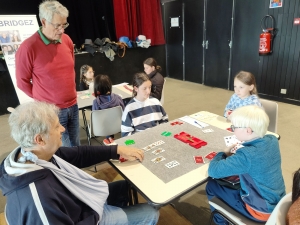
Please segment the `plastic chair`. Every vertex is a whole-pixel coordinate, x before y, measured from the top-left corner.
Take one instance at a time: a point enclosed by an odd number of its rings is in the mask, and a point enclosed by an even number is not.
[[[244,216],[229,206],[221,200],[215,197],[209,201],[210,205],[216,209],[211,213],[210,224],[212,224],[214,214],[219,214],[229,222],[232,224],[241,225],[256,225],[261,224],[263,223],[256,222],[249,219]],[[265,224],[268,225],[285,225],[285,221],[288,210],[292,203],[291,196],[292,198],[292,192],[286,194],[279,202],[274,209],[268,220]]]
[[[276,102],[268,100],[262,99],[260,99],[260,101],[268,116],[269,116],[270,122],[268,129],[268,131],[270,131],[275,133],[277,132],[277,128],[278,110],[278,104]]]
[[[123,113],[121,106],[115,106],[117,107],[109,108],[110,109],[97,110],[91,111],[91,116],[90,121],[89,132],[88,132],[90,136],[89,138],[96,137],[104,137],[121,132],[122,113]],[[97,172],[96,165],[95,166],[95,172]],[[89,145],[91,145],[91,143],[89,140]]]
[[[164,79],[164,82],[162,91],[161,98],[160,102],[163,107],[164,101],[164,92],[166,81],[166,79]]]
[[[90,133],[91,137],[96,136],[98,136],[103,137],[121,132],[122,113],[123,113],[121,106],[115,106],[117,107],[109,108],[110,109],[97,110],[91,111],[90,127],[91,131]]]
[[[9,225],[6,215],[6,206],[5,204],[4,213],[5,221],[7,225]]]

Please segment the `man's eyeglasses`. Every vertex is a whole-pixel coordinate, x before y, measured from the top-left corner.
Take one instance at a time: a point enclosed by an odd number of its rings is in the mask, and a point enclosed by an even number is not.
[[[69,23],[61,24],[54,24],[50,22],[47,20],[46,21],[52,25],[56,30],[61,30],[62,28],[65,29],[69,26]]]
[[[230,127],[232,131],[233,132],[234,132],[236,128],[247,128],[245,127],[236,127],[233,125],[230,126]]]

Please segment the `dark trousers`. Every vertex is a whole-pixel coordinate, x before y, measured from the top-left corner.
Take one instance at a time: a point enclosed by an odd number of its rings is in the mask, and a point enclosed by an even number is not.
[[[123,180],[119,180],[121,181],[117,181],[109,183],[108,184],[109,191],[109,195],[107,199],[107,204],[110,205],[122,208],[128,205],[129,200],[128,189],[128,185],[127,181]]]
[[[219,184],[213,179],[210,179],[207,184],[206,187],[206,193],[209,201],[211,198],[216,197],[224,201],[228,205],[235,210],[246,217],[250,219],[259,222],[263,222],[258,220],[257,220],[253,217],[251,215],[247,210],[243,201],[241,198],[240,194],[240,190],[237,190],[226,187]],[[228,224],[226,220],[221,216],[217,213],[214,217],[214,222],[221,225]],[[213,210],[214,212],[214,208],[210,206],[212,212]]]

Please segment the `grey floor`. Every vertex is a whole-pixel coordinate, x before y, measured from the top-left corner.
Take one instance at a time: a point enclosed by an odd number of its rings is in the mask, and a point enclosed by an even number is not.
[[[199,84],[167,78],[165,90],[165,102],[164,107],[169,116],[170,120],[174,119],[200,111],[207,111],[222,115],[224,108],[233,92],[233,91],[210,87]],[[282,161],[282,170],[286,187],[286,192],[290,192],[292,187],[292,173],[300,167],[300,155],[298,151],[300,144],[300,124],[299,122],[300,110],[299,106],[278,102],[279,107],[278,128],[277,132],[281,137],[279,142],[281,151]],[[173,202],[175,208],[193,224],[203,224],[198,221],[204,222],[209,216],[209,211],[204,190],[205,184],[192,192],[178,199]],[[13,149],[18,145],[10,138],[9,129],[7,121],[9,114],[0,116],[0,135],[1,139],[0,146],[0,161]],[[0,212],[4,212],[5,198],[0,196]],[[86,140],[84,131],[81,128],[81,141],[84,145]]]

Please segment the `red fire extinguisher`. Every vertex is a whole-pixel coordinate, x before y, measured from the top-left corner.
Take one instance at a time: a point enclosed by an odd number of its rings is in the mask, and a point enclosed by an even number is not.
[[[260,34],[259,53],[259,55],[268,55],[272,53],[273,43],[273,41],[275,37],[276,31],[274,27],[274,19],[271,15],[267,15],[263,17],[261,21],[261,26],[263,33]],[[266,20],[267,18],[271,18],[272,23],[272,27],[270,28],[265,28],[266,26]]]

